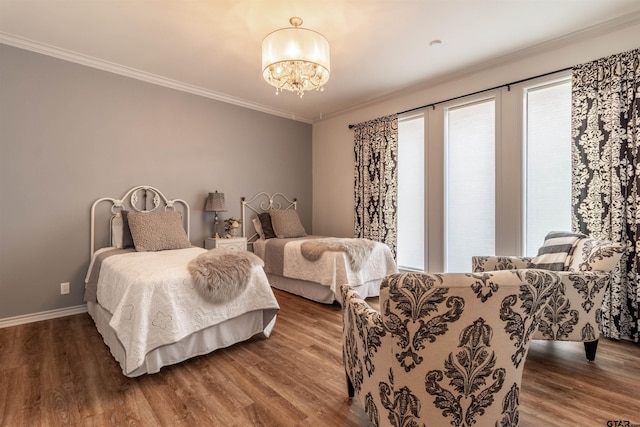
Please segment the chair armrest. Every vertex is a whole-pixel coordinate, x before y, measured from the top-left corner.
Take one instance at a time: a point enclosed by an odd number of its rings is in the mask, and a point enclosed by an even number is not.
[[[534,339],[540,339],[587,342],[597,340],[600,334],[600,309],[611,279],[611,273],[605,272],[586,272],[554,271],[561,279],[560,285],[556,294],[548,303],[541,317],[537,331],[534,335]]]
[[[359,296],[360,295],[347,284],[343,284],[341,287],[341,294],[343,297],[343,304],[342,306],[343,314],[350,309],[362,322],[357,325],[358,327],[367,328],[374,328],[383,327],[383,323],[381,315],[378,311],[369,306],[367,302]],[[354,320],[347,318],[346,321]]]
[[[343,324],[342,342],[345,371],[351,382],[357,396],[363,392],[376,390],[378,381],[377,375],[372,375],[375,370],[384,374],[384,367],[375,368],[375,360],[379,350],[382,346],[383,339],[387,334],[381,315],[378,311],[372,308],[352,289],[347,285],[341,285]]]
[[[504,270],[522,269],[529,268],[531,263],[532,257],[506,256],[472,256],[472,272],[478,272]]]

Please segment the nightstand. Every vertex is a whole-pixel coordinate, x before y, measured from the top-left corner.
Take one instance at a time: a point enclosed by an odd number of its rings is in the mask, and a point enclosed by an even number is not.
[[[247,237],[236,237],[234,238],[206,238],[205,243],[205,249],[222,248],[230,250],[241,251],[247,251]]]

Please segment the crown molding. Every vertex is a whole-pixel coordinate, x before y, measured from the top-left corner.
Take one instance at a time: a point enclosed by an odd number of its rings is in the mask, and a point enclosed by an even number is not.
[[[212,99],[234,105],[285,118],[307,123],[312,123],[311,119],[300,117],[294,117],[290,114],[262,105],[249,102],[245,100],[189,84],[125,66],[49,45],[24,38],[4,32],[0,32],[0,43],[49,56],[89,67],[143,81],[153,84]]]
[[[500,66],[504,66],[530,56],[560,48],[570,44],[624,29],[633,26],[640,25],[640,12],[637,12],[597,24],[587,28],[515,51],[471,66],[457,72],[448,73],[444,76],[435,77],[408,87],[384,93],[341,110],[325,115],[323,119],[328,119],[377,104],[397,97],[429,89],[448,82],[457,80],[473,74]],[[571,66],[577,64],[567,64]]]

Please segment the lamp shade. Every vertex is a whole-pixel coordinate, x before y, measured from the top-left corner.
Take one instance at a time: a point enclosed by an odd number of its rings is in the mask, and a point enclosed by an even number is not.
[[[320,90],[329,79],[330,71],[330,46],[328,40],[321,34],[315,31],[300,27],[302,19],[293,17],[290,21],[293,27],[276,30],[265,37],[262,44],[262,67],[264,79],[279,90],[285,89],[296,92],[301,96],[304,91],[313,89]]]
[[[216,192],[208,194],[207,203],[206,201],[205,211],[210,212],[225,212],[226,210],[225,202],[224,193],[220,193],[216,191]]]

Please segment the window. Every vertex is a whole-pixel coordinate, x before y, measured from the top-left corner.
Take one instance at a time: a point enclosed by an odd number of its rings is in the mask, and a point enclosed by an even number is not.
[[[549,230],[571,230],[571,79],[569,71],[478,94],[451,103],[425,109],[423,114],[399,120],[399,151],[398,264],[401,269],[456,272],[470,272],[473,255],[517,255],[534,256]]]
[[[403,270],[410,270],[423,271],[425,259],[424,252],[425,235],[424,222],[425,214],[424,191],[424,115],[399,119],[398,127],[398,164],[398,223],[397,258],[398,267]]]
[[[524,172],[524,256],[535,256],[547,233],[554,230],[571,230],[571,84],[569,79],[541,86],[526,88],[524,92],[525,111]]]
[[[474,103],[447,109],[445,113],[445,243],[445,272],[470,272],[472,255],[494,255],[495,248],[495,99],[489,99]]]

